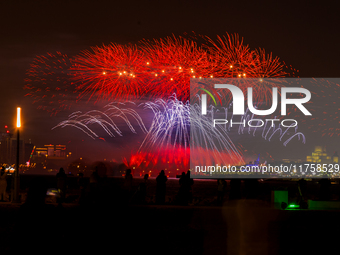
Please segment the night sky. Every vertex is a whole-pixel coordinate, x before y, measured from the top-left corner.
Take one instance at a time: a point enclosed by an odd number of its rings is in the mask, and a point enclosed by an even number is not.
[[[51,118],[49,113],[37,109],[30,98],[23,96],[28,92],[23,90],[25,74],[35,56],[51,52],[59,51],[70,56],[75,55],[91,47],[112,42],[121,43],[135,43],[144,38],[149,39],[177,35],[193,31],[213,38],[226,33],[238,33],[252,49],[261,47],[300,71],[300,77],[339,77],[340,66],[339,61],[340,52],[339,47],[340,35],[339,31],[340,13],[339,3],[321,1],[317,3],[312,2],[298,3],[291,1],[264,2],[254,1],[134,1],[1,1],[0,6],[1,36],[0,59],[0,84],[1,88],[0,127],[4,131],[4,125],[9,125],[10,131],[14,132],[15,114],[17,105],[23,107],[23,136],[25,140],[31,139],[34,144],[39,145],[54,143],[68,144],[81,142],[87,144],[83,148],[91,144],[92,139],[76,130],[70,129],[50,130],[74,110],[62,112]],[[121,144],[129,144],[129,149],[133,148],[133,135],[116,141]],[[116,146],[103,142],[97,148],[99,154]],[[87,104],[83,109],[90,108]]]

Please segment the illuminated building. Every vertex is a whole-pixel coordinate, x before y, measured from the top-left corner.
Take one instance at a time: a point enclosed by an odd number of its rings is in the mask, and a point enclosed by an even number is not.
[[[51,145],[44,145],[44,147],[39,147],[35,148],[35,153],[34,158],[39,157],[47,157],[50,159],[66,159],[67,155],[66,154],[66,145],[55,145],[49,144]]]
[[[39,147],[35,145],[30,154],[30,165],[35,166],[29,171],[32,172],[32,171],[43,174],[48,173],[56,173],[60,167],[66,167],[68,156],[66,153],[66,145],[55,145],[50,144]]]
[[[326,164],[333,163],[338,163],[338,156],[336,152],[333,156],[329,156],[326,152],[326,149],[321,147],[322,146],[316,146],[314,151],[311,156],[307,156],[306,160],[307,162],[316,163]]]
[[[333,163],[338,163],[339,161],[337,152],[336,151],[332,157]]]

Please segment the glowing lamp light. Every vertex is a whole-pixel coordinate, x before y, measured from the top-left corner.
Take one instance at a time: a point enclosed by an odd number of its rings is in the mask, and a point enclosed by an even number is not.
[[[288,205],[288,208],[299,208],[300,206],[295,204],[292,204]]]
[[[17,128],[20,128],[21,126],[21,115],[20,117],[21,113],[21,108],[19,107],[17,107],[17,125],[16,123]]]

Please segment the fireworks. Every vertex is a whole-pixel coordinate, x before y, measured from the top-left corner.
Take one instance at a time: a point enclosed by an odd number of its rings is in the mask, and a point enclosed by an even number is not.
[[[143,52],[137,49],[136,45],[127,45],[109,44],[111,45],[100,47],[93,47],[91,51],[84,51],[74,59],[74,65],[70,68],[72,75],[72,81],[74,81],[76,85],[76,90],[79,94],[79,98],[91,99],[94,95],[97,99],[118,99],[123,100],[131,96],[137,96],[145,94],[148,85],[146,81],[148,70]]]
[[[190,91],[190,78],[201,78],[214,77],[216,70],[216,64],[211,55],[205,50],[198,46],[196,42],[182,37],[168,37],[164,39],[149,41],[144,40],[141,47],[148,59],[147,62],[150,69],[149,75],[149,80],[152,81],[152,93],[156,95],[165,97],[169,96],[173,93],[175,93],[179,99],[185,101],[189,99]]]
[[[273,58],[271,53],[267,55],[264,49],[260,49],[250,50],[249,46],[243,44],[243,38],[240,39],[237,34],[233,35],[226,34],[228,35],[222,37],[218,36],[216,42],[208,37],[207,40],[211,45],[208,49],[215,61],[218,69],[217,73],[219,78],[246,78],[244,77],[253,78],[275,78],[287,76],[287,72],[283,71],[284,65],[280,62],[278,57]]]
[[[217,37],[216,42],[205,36],[203,42],[198,43],[193,39],[172,36],[163,39],[143,40],[135,45],[125,45],[113,44],[94,47],[90,50],[82,52],[78,55],[70,58],[60,53],[37,57],[29,70],[25,88],[31,90],[27,95],[34,97],[34,102],[40,101],[40,107],[47,108],[51,111],[58,111],[73,103],[65,101],[72,94],[78,95],[76,100],[84,100],[88,101],[93,98],[95,102],[102,99],[117,100],[136,99],[145,96],[156,98],[166,98],[175,93],[179,99],[184,102],[190,99],[190,78],[200,79],[207,78],[229,78],[233,77],[246,78],[284,77],[291,73],[284,71],[284,63],[279,61],[279,58],[266,53],[263,49],[251,50],[248,45],[244,45],[243,39],[236,35]],[[265,100],[270,93],[269,86],[263,84],[256,87]],[[52,107],[56,102],[60,105]],[[192,85],[191,89],[196,90]],[[246,90],[245,86],[241,89]]]
[[[39,108],[46,110],[52,113],[56,113],[62,110],[69,108],[74,98],[71,98],[75,92],[76,94],[74,85],[70,80],[70,72],[69,70],[73,64],[71,59],[66,55],[59,52],[54,53],[48,53],[45,55],[37,56],[32,63],[30,68],[27,71],[27,77],[25,80],[26,84],[24,88],[30,91],[25,95],[33,98],[33,103],[39,103],[38,109]]]
[[[251,49],[237,34],[233,35],[227,34],[214,40],[202,35],[199,42],[196,38],[170,36],[162,39],[143,40],[136,44],[123,45],[112,43],[108,45],[94,47],[70,58],[60,53],[36,57],[27,73],[25,89],[29,89],[27,95],[33,97],[35,103],[39,103],[38,107],[55,113],[70,106],[80,100],[97,102],[103,100],[113,101],[102,111],[76,112],[53,128],[70,126],[79,129],[94,139],[102,137],[95,131],[98,127],[110,136],[123,136],[121,127],[125,126],[135,134],[138,126],[145,137],[137,152],[124,162],[130,166],[154,167],[158,164],[171,164],[178,169],[182,167],[189,168],[190,150],[201,155],[209,155],[210,165],[216,162],[235,165],[244,164],[243,157],[230,138],[227,129],[211,127],[211,116],[201,116],[198,105],[189,105],[189,99],[199,101],[199,96],[190,99],[190,95],[199,95],[202,87],[200,80],[204,79],[214,83],[215,78],[238,78],[244,81],[239,83],[243,92],[249,87],[253,87],[258,97],[254,101],[271,101],[271,83],[263,82],[261,78],[294,76],[287,66],[276,57],[262,49]],[[124,106],[142,98],[155,100],[132,106],[152,112],[153,116],[150,127],[146,128],[143,118],[134,109]],[[257,78],[259,82],[249,84],[246,78]],[[218,96],[226,96],[226,91],[215,91]],[[200,159],[193,159],[197,164],[202,163]],[[265,139],[270,140],[272,136],[267,135]],[[286,84],[276,84],[277,88]],[[297,134],[299,138],[304,138],[302,134]],[[286,140],[285,145],[290,141]]]
[[[152,112],[153,117],[150,127],[147,129],[141,117],[134,109],[120,107],[125,105],[118,102],[111,103],[105,107],[106,111],[91,111],[84,113],[76,112],[70,115],[68,120],[63,121],[53,128],[71,126],[79,129],[94,139],[99,137],[95,130],[98,127],[107,133],[111,138],[114,134],[123,135],[115,121],[122,118],[133,134],[137,132],[131,123],[132,118],[139,127],[146,135],[136,154],[131,156],[130,160],[126,162],[130,166],[135,166],[140,167],[142,163],[146,166],[155,166],[159,163],[173,164],[177,167],[184,166],[189,168],[190,150],[209,153],[215,162],[219,161],[225,164],[240,164],[244,162],[241,156],[228,135],[226,129],[213,128],[209,118],[201,115],[200,110],[198,105],[190,106],[189,102],[184,103],[173,96],[167,100],[159,99],[154,102],[149,101],[138,106],[146,111]]]
[[[131,123],[131,119],[135,120],[143,132],[147,132],[145,127],[141,118],[136,111],[130,108],[125,109],[117,106],[117,104],[126,105],[122,103],[118,102],[113,102],[105,106],[105,111],[100,111],[94,110],[83,113],[79,111],[73,113],[69,116],[68,120],[63,121],[53,128],[61,127],[63,128],[69,126],[74,127],[79,129],[89,136],[94,139],[99,137],[91,128],[91,126],[98,124],[106,133],[112,137],[116,135],[122,136],[122,133],[118,126],[114,120],[123,120],[124,122],[129,128],[131,132],[136,133],[135,129]],[[129,102],[127,103],[134,104],[133,102]]]

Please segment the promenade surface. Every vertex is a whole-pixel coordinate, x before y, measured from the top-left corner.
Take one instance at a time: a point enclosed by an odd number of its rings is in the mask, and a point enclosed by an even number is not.
[[[0,230],[0,249],[8,254],[15,252],[74,252],[81,253],[86,252],[128,254],[267,254],[332,254],[337,252],[338,232],[340,225],[339,221],[340,211],[336,210],[284,210],[274,209],[265,193],[257,199],[247,199],[243,198],[234,200],[225,199],[224,203],[220,206],[216,206],[213,198],[208,202],[182,206],[172,204],[170,199],[176,192],[171,190],[170,180],[169,185],[169,197],[168,204],[162,205],[149,204],[145,205],[130,204],[110,201],[106,203],[88,206],[80,206],[76,200],[63,203],[59,206],[55,203],[48,202],[46,207],[24,208],[19,204],[14,204],[7,202],[0,203],[0,215],[1,219]],[[196,181],[194,190],[203,200],[216,193],[215,182]],[[293,192],[292,183],[273,185],[280,188],[286,187]],[[174,179],[173,186],[179,181]],[[135,180],[137,184],[142,180]]]

